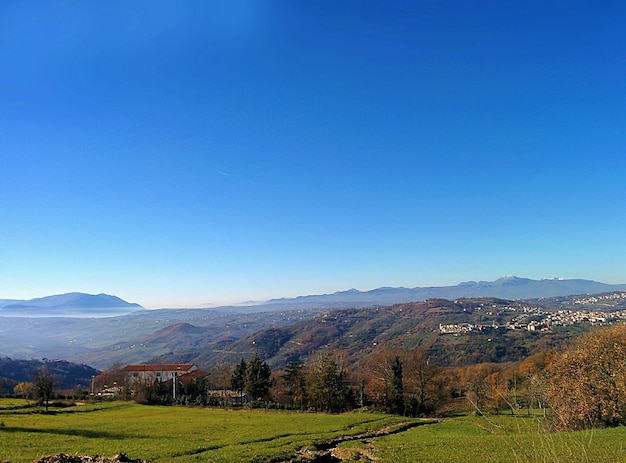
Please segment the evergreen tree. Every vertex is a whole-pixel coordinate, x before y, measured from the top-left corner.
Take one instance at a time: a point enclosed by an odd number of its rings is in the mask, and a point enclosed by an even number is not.
[[[271,384],[271,369],[265,362],[260,360],[257,353],[255,353],[251,360],[248,362],[246,370],[244,391],[248,394],[255,400],[266,398],[269,396],[269,391]]]
[[[303,372],[303,363],[300,361],[296,362],[291,362],[286,366],[284,375],[282,376],[287,386],[287,393],[292,399],[294,405],[302,407],[305,405],[307,399],[306,384],[305,378]]]
[[[237,391],[240,397],[243,397],[243,393],[245,388],[246,382],[246,377],[247,365],[243,357],[240,362],[236,366],[232,374],[231,379],[231,386],[232,390]]]
[[[319,410],[330,412],[340,412],[346,410],[350,405],[350,390],[347,379],[347,372],[339,366],[337,362],[328,354],[322,356],[317,362],[309,377],[308,383],[309,387],[309,399],[311,404]]]
[[[402,362],[397,354],[391,363],[391,371],[392,375],[391,382],[391,405],[390,403],[391,412],[397,414],[404,414],[404,403],[403,369]]]

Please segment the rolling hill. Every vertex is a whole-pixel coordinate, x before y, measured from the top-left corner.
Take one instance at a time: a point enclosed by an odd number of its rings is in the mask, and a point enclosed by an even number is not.
[[[0,316],[0,355],[15,358],[62,358],[74,362],[88,364],[100,369],[106,369],[114,363],[142,363],[155,356],[212,343],[244,338],[266,328],[285,326],[314,316],[324,311],[318,309],[277,311],[253,313],[234,313],[211,309],[192,309],[164,310],[140,310],[124,316],[96,318],[49,317],[45,318]],[[196,326],[201,334],[189,328],[186,324]],[[202,341],[195,341],[196,336]]]
[[[57,388],[62,389],[74,389],[79,386],[85,389],[89,388],[93,376],[99,375],[100,371],[85,365],[77,364],[61,360],[18,360],[0,357],[0,381],[4,386],[4,390],[0,392],[9,393],[13,392],[13,387],[20,382],[32,382],[37,371],[43,368],[53,376]]]

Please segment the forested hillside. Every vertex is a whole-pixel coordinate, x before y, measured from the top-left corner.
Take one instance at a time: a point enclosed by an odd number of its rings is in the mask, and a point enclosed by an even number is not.
[[[56,387],[60,389],[73,389],[77,387],[86,388],[90,386],[93,376],[97,375],[101,372],[86,365],[82,365],[60,360],[16,360],[6,357],[0,357],[0,385],[2,393],[12,393],[14,386],[21,382],[31,382],[39,370],[44,369],[51,374],[56,383]]]
[[[584,305],[573,303],[574,299],[565,301],[572,308],[562,311],[563,306],[544,307],[537,301],[510,301],[492,298],[448,300],[435,299],[419,303],[402,304],[386,307],[336,310],[286,326],[266,329],[244,338],[235,340],[223,339],[219,342],[186,349],[180,349],[151,360],[155,362],[192,362],[207,368],[221,362],[233,364],[242,357],[248,357],[257,352],[274,367],[281,368],[290,362],[304,360],[324,348],[343,351],[349,361],[355,362],[379,350],[390,349],[410,350],[416,346],[427,350],[432,360],[445,366],[460,366],[488,362],[498,363],[521,360],[528,356],[546,349],[557,347],[596,324],[608,323],[611,317],[620,317],[624,297],[615,299],[612,313],[598,312],[597,308],[587,314]]]

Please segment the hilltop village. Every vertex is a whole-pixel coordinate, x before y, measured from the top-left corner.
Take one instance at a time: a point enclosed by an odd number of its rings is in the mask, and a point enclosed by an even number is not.
[[[626,291],[607,294],[588,296],[574,296],[570,302],[562,302],[562,306],[572,306],[571,309],[550,310],[538,305],[504,306],[499,306],[495,304],[479,304],[472,309],[474,313],[482,312],[488,317],[496,317],[507,314],[513,316],[505,320],[493,321],[489,323],[473,323],[439,324],[439,334],[448,334],[457,336],[474,332],[482,332],[490,330],[508,330],[549,331],[555,327],[573,326],[577,324],[608,325],[620,320],[626,319],[626,310],[614,310],[615,305],[626,301]],[[606,306],[606,309],[586,309],[576,308],[576,306],[590,306],[597,307]]]

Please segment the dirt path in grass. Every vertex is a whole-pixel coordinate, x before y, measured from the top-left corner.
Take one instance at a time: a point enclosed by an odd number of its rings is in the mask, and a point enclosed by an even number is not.
[[[293,457],[288,459],[275,461],[274,463],[331,463],[351,460],[366,461],[377,461],[373,453],[372,444],[373,439],[403,432],[418,426],[437,423],[440,420],[425,420],[421,421],[402,422],[375,430],[365,432],[360,434],[341,436],[316,444],[314,449],[303,449],[299,451]],[[363,446],[348,447],[344,446],[340,448],[339,445],[351,441],[362,441],[367,445]]]
[[[57,455],[43,457],[32,462],[35,463],[144,463],[143,460],[137,459],[130,459],[127,455],[122,453],[110,458],[98,456],[89,456],[67,455],[62,453]]]

